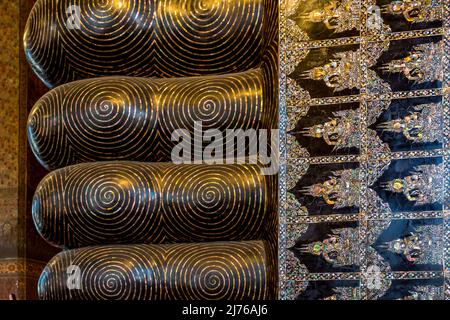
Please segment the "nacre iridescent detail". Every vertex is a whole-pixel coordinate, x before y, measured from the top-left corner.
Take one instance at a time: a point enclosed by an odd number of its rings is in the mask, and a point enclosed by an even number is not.
[[[49,242],[65,249],[50,261],[41,276],[38,287],[39,297],[45,300],[104,300],[212,299],[254,300],[275,298],[277,293],[277,175],[264,176],[258,164],[175,164],[170,162],[173,148],[180,143],[172,135],[177,132],[183,137],[200,133],[211,129],[224,133],[223,147],[227,147],[227,130],[266,130],[278,127],[278,2],[266,0],[36,0],[24,30],[25,54],[34,72],[52,90],[39,99],[29,114],[27,129],[31,148],[39,162],[51,172],[39,183],[32,202],[33,220],[40,234]],[[198,149],[194,144],[193,160],[198,160]],[[248,149],[235,144],[232,151]],[[209,143],[203,139],[202,147]]]
[[[178,300],[182,299],[197,300],[217,300],[221,299],[238,300],[259,300],[267,298],[267,275],[269,271],[263,241],[242,241],[240,242],[226,242],[156,245],[124,245],[89,247],[65,251],[55,256],[48,264],[41,275],[38,286],[39,298],[47,300]],[[72,271],[75,279],[68,278],[67,270]],[[79,269],[68,268],[76,265]]]

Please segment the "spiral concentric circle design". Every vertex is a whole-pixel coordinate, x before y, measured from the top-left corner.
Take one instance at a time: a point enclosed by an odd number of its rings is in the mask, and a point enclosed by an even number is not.
[[[258,239],[264,230],[264,222],[273,205],[268,194],[266,177],[261,174],[259,165],[177,165],[169,163],[109,162],[98,162],[75,165],[54,171],[45,177],[36,190],[32,208],[33,216],[37,229],[44,238],[56,245],[67,247],[78,247],[86,245],[121,243],[159,243],[168,242]]]
[[[26,55],[34,70],[47,85],[52,87],[72,81],[100,76],[123,75],[140,77],[177,77],[226,73],[249,70],[258,65],[263,42],[264,28],[264,7],[263,0],[91,0],[38,0],[31,11],[25,28],[24,45]]]
[[[260,72],[256,70],[243,73],[220,76],[214,76],[174,79],[154,79],[123,77],[111,77],[82,80],[61,86],[49,92],[38,101],[30,113],[28,121],[28,136],[33,151],[42,164],[48,168],[52,169],[82,162],[109,160],[157,161],[169,161],[173,147],[179,142],[171,139],[172,133],[178,129],[186,129],[193,137],[195,120],[201,123],[203,131],[217,129],[224,133],[226,129],[257,129],[263,127],[264,107],[262,102],[263,86]]]
[[[267,212],[271,209],[266,187],[266,178],[261,175],[259,166],[237,165],[186,165],[182,166],[171,166],[164,174],[163,179],[162,208],[166,229],[172,242],[177,239],[189,239],[201,237],[214,240],[235,239],[255,239],[264,228],[264,223]]]
[[[38,290],[41,300],[115,300],[206,299],[210,300],[227,299],[239,300],[246,299],[258,300],[268,298],[266,285],[267,271],[266,255],[263,242],[257,241],[242,241],[240,242],[222,242],[187,244],[157,245],[124,245],[89,247],[65,251],[57,255],[48,263],[39,280]],[[78,269],[71,274],[69,267]]]

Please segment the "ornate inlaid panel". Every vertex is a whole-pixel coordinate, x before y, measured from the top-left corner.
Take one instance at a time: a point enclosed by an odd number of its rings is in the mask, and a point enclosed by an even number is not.
[[[41,299],[50,300],[176,300],[184,299],[197,300],[216,300],[220,299],[239,300],[260,300],[268,297],[267,276],[269,272],[264,245],[261,241],[242,241],[238,242],[226,242],[156,245],[125,245],[90,247],[64,251],[53,258],[44,270],[39,282],[38,291]],[[80,290],[70,290],[70,288],[79,286]],[[72,277],[67,276],[68,269]],[[72,268],[78,266],[79,270]]]
[[[280,131],[282,164],[280,178],[280,273],[281,299],[450,299],[449,292],[444,291],[450,275],[449,167],[450,81],[449,67],[450,38],[450,6],[448,1],[428,0],[323,0],[282,0],[280,4],[281,57]]]
[[[203,241],[260,239],[265,234],[265,224],[276,209],[272,201],[269,181],[261,172],[261,167],[254,165],[209,165],[205,164],[177,165],[169,163],[117,162],[96,162],[76,165],[53,171],[42,180],[36,191],[33,201],[33,216],[36,227],[42,236],[53,244],[66,247],[77,247],[100,244],[135,243],[199,242]]]
[[[227,73],[249,70],[259,65],[266,34],[265,15],[270,10],[263,0],[191,0],[187,1],[171,0],[108,0],[38,0],[30,15],[25,29],[24,44],[27,57],[34,70],[45,83],[51,87],[75,80],[100,76],[123,75],[142,77],[175,77]]]

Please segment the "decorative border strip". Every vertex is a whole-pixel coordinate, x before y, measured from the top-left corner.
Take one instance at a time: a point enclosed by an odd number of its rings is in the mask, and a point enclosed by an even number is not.
[[[440,89],[429,89],[425,90],[403,91],[395,92],[388,94],[380,94],[378,95],[366,93],[358,95],[346,96],[331,97],[317,98],[313,98],[308,100],[304,100],[298,107],[305,106],[312,107],[317,106],[339,104],[351,103],[355,103],[365,101],[389,100],[414,98],[434,96],[440,96],[446,93],[448,88],[444,88]],[[288,109],[292,112],[292,106]]]
[[[373,161],[386,161],[404,159],[424,158],[428,158],[450,156],[450,151],[447,149],[436,149],[434,150],[425,150],[403,151],[398,151],[386,153],[380,153],[376,155],[376,157],[369,159],[364,154],[358,155],[348,155],[326,156],[297,157],[287,157],[287,165],[298,164],[311,164],[315,165],[320,164],[345,163],[350,162],[362,162],[370,160]]]

